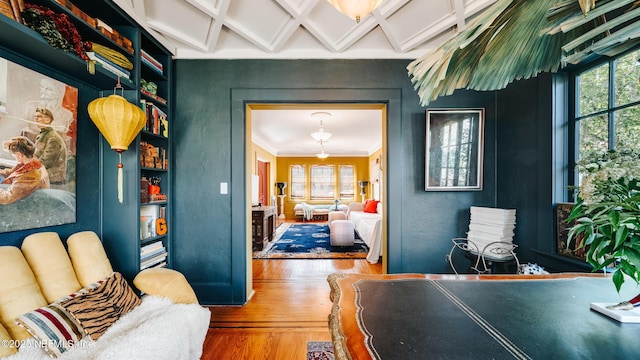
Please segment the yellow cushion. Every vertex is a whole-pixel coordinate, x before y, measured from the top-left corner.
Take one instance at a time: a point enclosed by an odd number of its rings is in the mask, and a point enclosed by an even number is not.
[[[42,232],[30,235],[25,238],[21,247],[22,252],[33,272],[40,286],[41,292],[49,304],[82,288],[77,279],[69,257],[65,248],[57,233],[53,232]]]
[[[85,287],[93,283],[106,278],[114,272],[101,242],[97,235],[91,231],[85,231],[72,234],[67,240],[67,244],[69,256],[73,265],[77,278],[82,286]]]
[[[198,300],[192,288],[182,273],[171,269],[163,268],[151,268],[140,271],[133,281],[134,285],[141,291],[146,294],[164,297],[171,299],[174,303],[191,304],[198,304]]]
[[[23,255],[17,247],[11,246],[0,246],[0,321],[13,339],[20,340],[30,337],[27,331],[16,324],[15,319],[22,314],[47,305],[47,303],[41,292],[35,277]]]
[[[0,358],[11,355],[17,352],[17,347],[10,345],[16,345],[12,343],[12,339],[7,330],[0,323]]]

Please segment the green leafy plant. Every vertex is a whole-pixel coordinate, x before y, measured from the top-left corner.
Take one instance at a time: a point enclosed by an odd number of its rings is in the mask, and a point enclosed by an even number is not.
[[[582,176],[577,202],[566,221],[578,221],[569,231],[569,245],[573,240],[578,242],[577,248],[587,248],[586,261],[593,266],[593,271],[598,271],[610,267],[615,268],[612,279],[618,292],[625,280],[625,274],[638,283],[640,278],[640,153],[632,150],[610,150],[603,154],[595,154],[580,160],[576,167]]]

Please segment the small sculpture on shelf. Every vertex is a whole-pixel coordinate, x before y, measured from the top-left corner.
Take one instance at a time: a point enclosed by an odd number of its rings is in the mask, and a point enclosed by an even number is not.
[[[168,200],[166,194],[162,194],[161,191],[160,185],[161,179],[160,177],[150,177],[148,181],[149,181],[149,200],[152,201],[164,201]]]

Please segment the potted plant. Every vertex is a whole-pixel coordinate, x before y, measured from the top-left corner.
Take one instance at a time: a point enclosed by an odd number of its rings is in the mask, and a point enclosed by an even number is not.
[[[593,271],[598,271],[610,267],[614,268],[612,279],[618,292],[625,280],[625,275],[639,283],[640,279],[640,153],[633,150],[610,150],[604,153],[587,156],[578,162],[576,167],[582,176],[577,202],[567,220],[569,222],[575,219],[577,223],[569,230],[568,245],[573,241],[579,242],[577,248],[585,248],[587,262],[593,266]]]

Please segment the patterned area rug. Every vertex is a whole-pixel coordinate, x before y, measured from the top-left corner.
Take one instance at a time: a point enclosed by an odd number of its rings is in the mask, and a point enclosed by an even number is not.
[[[333,351],[333,344],[329,341],[317,342],[313,342],[309,341],[311,342],[307,342],[307,355],[306,360],[333,360],[335,359]]]
[[[253,253],[253,258],[258,259],[293,258],[366,258],[369,250],[365,243],[356,236],[356,238],[353,246],[331,246],[329,236],[329,227],[326,223],[322,224],[300,223],[283,223],[277,228],[275,238],[265,249]]]

